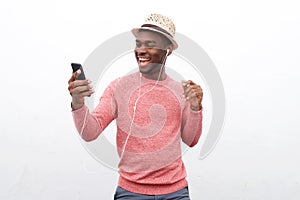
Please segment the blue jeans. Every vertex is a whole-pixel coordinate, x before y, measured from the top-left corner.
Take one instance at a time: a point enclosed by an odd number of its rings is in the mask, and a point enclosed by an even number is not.
[[[128,191],[118,186],[115,193],[114,198],[114,200],[190,200],[189,195],[188,187],[184,188],[180,190],[169,194],[159,195],[146,195],[134,193]]]

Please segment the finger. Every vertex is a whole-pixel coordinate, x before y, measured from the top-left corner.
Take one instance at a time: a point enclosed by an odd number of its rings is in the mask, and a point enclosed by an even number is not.
[[[191,80],[187,80],[189,81],[182,81],[182,85],[184,90],[183,97],[187,100],[194,97],[194,95],[191,96],[192,93],[191,92],[193,89],[193,92],[198,99],[199,102],[201,102],[202,96],[203,95],[202,92],[202,88]]]
[[[198,100],[199,104],[201,104],[203,96],[203,91],[201,90],[197,91],[196,92],[196,96]]]
[[[186,80],[186,86],[189,87],[191,85],[195,85],[197,84],[192,81],[193,80],[188,80],[187,82]]]
[[[94,89],[90,89],[86,90],[82,90],[78,91],[79,90],[73,90],[73,97],[79,98],[83,98],[84,97],[89,96],[95,92]]]
[[[200,86],[196,85],[191,85],[184,91],[183,96],[185,98],[187,98],[190,92],[193,91],[196,93],[200,91],[200,89],[201,91]]]
[[[190,85],[190,81],[182,81],[183,94],[182,95],[185,99],[186,96],[186,92]]]
[[[195,89],[191,89],[190,91],[186,93],[186,97],[184,97],[188,100],[194,98],[198,97],[197,96],[196,97],[197,93]]]
[[[78,87],[83,86],[91,85],[91,81],[89,80],[77,80],[73,82],[74,84],[74,88]]]
[[[189,84],[192,85],[196,85],[196,83],[195,83],[191,80],[189,80]]]
[[[72,73],[72,75],[68,82],[69,84],[74,81],[75,81],[78,76],[80,75],[81,71],[80,69]]]
[[[196,87],[198,88],[193,89],[193,94],[194,92],[197,98],[199,97],[202,97],[203,93],[201,88],[200,87]]]
[[[71,95],[74,96],[75,96],[85,91],[92,90],[93,88],[91,84],[91,81],[87,80],[78,80],[73,82],[69,85],[68,89]]]
[[[91,81],[89,80],[76,80],[70,83],[69,84],[69,85],[68,89],[70,89],[68,90],[73,89],[77,87],[91,85]]]
[[[80,90],[75,89],[70,91],[70,95],[74,98],[79,98],[79,99],[84,97],[87,96],[88,96],[94,93],[95,92],[94,89]]]
[[[93,89],[82,93],[80,94],[84,97],[91,96],[95,91]]]
[[[93,89],[91,85],[80,85],[82,86],[78,86],[74,88],[73,87],[72,93],[77,94],[84,93],[82,92],[88,91]]]
[[[197,97],[198,97],[202,98],[203,96],[203,92],[201,88],[197,91]]]
[[[189,85],[191,86],[187,86],[187,89],[186,87],[185,93],[187,93],[192,90],[198,89],[200,87],[197,85]]]
[[[186,91],[185,97],[186,99],[190,99],[194,97],[198,97],[196,98],[200,101],[202,98],[203,94],[202,90],[200,86],[194,85],[193,87],[192,85],[188,91]]]
[[[190,86],[197,85],[191,80],[187,80],[189,81],[182,81],[182,85],[184,90],[185,93],[189,87],[190,89]]]
[[[190,85],[195,84],[190,80],[186,81],[182,81],[182,86],[185,88],[189,87]]]

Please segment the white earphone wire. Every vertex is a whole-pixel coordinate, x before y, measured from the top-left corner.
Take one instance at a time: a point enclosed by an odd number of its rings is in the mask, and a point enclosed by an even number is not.
[[[136,107],[138,100],[146,94],[150,92],[155,88],[159,81],[161,76],[162,70],[165,65],[166,59],[170,50],[168,49],[167,48],[167,52],[164,59],[162,64],[160,70],[158,78],[155,83],[153,87],[148,91],[147,91],[141,95],[140,95],[142,83],[142,75],[140,72],[140,83],[138,97],[135,102],[134,105],[134,109],[132,119],[130,126],[129,132],[127,136],[124,144],[122,150],[120,157],[120,160],[122,160],[126,147],[127,144],[130,136],[131,135],[132,127],[136,113]],[[80,132],[80,136],[82,139],[82,135],[86,124],[87,116],[87,115],[89,111],[88,108],[85,113],[85,115],[82,127]]]
[[[153,87],[148,91],[147,91],[140,96],[140,91],[142,84],[142,75],[140,72],[140,82],[139,93],[138,97],[135,102],[134,106],[134,110],[131,123],[130,126],[129,132],[127,136],[124,144],[122,150],[120,157],[120,160],[122,160],[125,150],[127,144],[130,136],[131,135],[132,127],[134,120],[136,112],[136,107],[137,103],[140,98],[154,89],[158,83],[159,82],[162,70],[165,65],[166,59],[168,55],[169,51],[169,49],[167,49],[167,52],[164,59],[162,64],[160,70],[158,78],[155,83]]]

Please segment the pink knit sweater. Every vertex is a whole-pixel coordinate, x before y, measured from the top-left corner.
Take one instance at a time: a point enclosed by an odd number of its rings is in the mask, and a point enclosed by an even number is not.
[[[202,130],[202,110],[198,111],[191,110],[189,102],[182,97],[183,89],[180,83],[173,80],[169,77],[155,85],[156,81],[147,79],[142,76],[141,80],[138,72],[130,75],[114,80],[106,89],[93,113],[88,113],[86,126],[81,137],[87,141],[91,141],[97,138],[102,131],[115,119],[117,126],[117,149],[120,156],[124,147],[124,152],[119,164],[119,186],[129,191],[142,194],[148,194],[157,195],[171,193],[186,187],[188,184],[186,180],[186,171],[181,158],[181,153],[180,140],[191,147],[197,144]],[[85,106],[72,112],[77,130],[81,130],[85,113],[88,108]],[[124,146],[128,133],[129,137],[126,146]],[[136,110],[134,114],[134,106],[136,103]]]

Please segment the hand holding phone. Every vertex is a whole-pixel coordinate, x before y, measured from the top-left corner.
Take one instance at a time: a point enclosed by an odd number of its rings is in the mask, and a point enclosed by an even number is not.
[[[68,89],[72,98],[72,108],[75,110],[81,108],[84,104],[84,97],[90,97],[94,92],[93,88],[92,87],[91,82],[90,80],[86,80],[86,78],[82,67],[81,64],[73,63],[71,63],[72,69],[73,69],[73,73],[68,83],[69,85]],[[79,73],[75,73],[80,69],[81,72]]]

